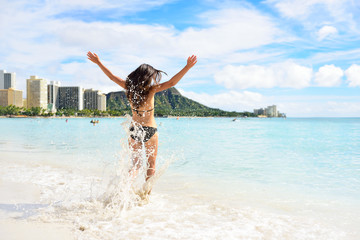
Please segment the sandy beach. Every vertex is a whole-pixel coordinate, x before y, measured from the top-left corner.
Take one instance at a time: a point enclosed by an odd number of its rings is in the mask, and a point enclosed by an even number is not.
[[[40,191],[39,187],[31,183],[24,183],[12,182],[1,180],[0,183],[0,231],[2,239],[12,240],[31,239],[47,240],[51,239],[55,240],[74,239],[71,226],[61,223],[47,223],[43,221],[32,220],[28,217],[39,208],[43,207],[44,205],[40,203]]]
[[[41,240],[50,239],[57,240],[74,239],[71,226],[61,223],[48,223],[34,219],[30,217],[35,214],[37,210],[47,205],[41,202],[42,189],[38,185],[26,180],[13,179],[4,177],[7,173],[3,172],[9,169],[16,169],[16,167],[20,165],[13,165],[17,161],[14,159],[10,163],[7,159],[11,159],[11,155],[2,153],[0,159],[0,194],[0,227],[1,239],[11,240],[32,239],[37,239]]]

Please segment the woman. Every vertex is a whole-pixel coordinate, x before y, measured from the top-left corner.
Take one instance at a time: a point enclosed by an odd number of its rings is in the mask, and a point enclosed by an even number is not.
[[[181,79],[197,62],[197,57],[193,55],[187,59],[187,63],[185,67],[168,81],[163,83],[160,83],[162,71],[158,70],[147,64],[142,64],[135,70],[124,80],[112,74],[101,62],[95,53],[87,52],[88,59],[98,65],[105,74],[113,81],[126,90],[126,94],[132,109],[132,121],[130,129],[131,134],[130,135],[129,142],[132,152],[138,153],[144,143],[146,154],[148,158],[148,167],[146,181],[155,174],[155,167],[158,145],[158,136],[156,123],[154,117],[154,97],[156,93],[167,89],[176,85]],[[134,157],[134,164],[133,175],[136,175],[139,167],[139,157]]]

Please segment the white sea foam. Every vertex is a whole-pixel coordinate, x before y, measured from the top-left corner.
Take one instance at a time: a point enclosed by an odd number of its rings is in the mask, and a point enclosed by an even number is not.
[[[342,228],[342,224],[337,225],[316,217],[312,209],[299,207],[302,201],[292,202],[288,198],[275,202],[269,193],[276,194],[276,189],[256,189],[256,185],[236,185],[241,189],[234,193],[235,187],[230,185],[227,190],[221,183],[216,184],[216,180],[189,178],[184,175],[176,176],[177,173],[166,171],[167,165],[176,160],[174,156],[159,156],[158,162],[162,163],[157,169],[156,174],[149,182],[145,182],[147,164],[145,157],[135,178],[128,173],[132,166],[131,153],[125,136],[120,143],[121,149],[115,162],[104,165],[102,169],[75,167],[66,161],[62,164],[39,160],[17,161],[10,159],[0,161],[0,178],[7,181],[36,185],[40,192],[40,199],[36,206],[20,205],[23,210],[16,212],[16,218],[23,218],[27,221],[61,223],[73,226],[73,233],[76,239],[265,239],[358,239],[359,234]],[[314,197],[307,199],[303,204],[314,203]],[[123,126],[128,137],[128,120]],[[274,207],[284,211],[272,211]],[[338,209],[337,213],[341,214],[344,209]],[[319,204],[329,204],[320,200]],[[152,194],[146,194],[153,188]]]
[[[132,185],[127,171],[121,169],[121,161],[114,171],[107,170],[106,176],[112,175],[107,178],[100,175],[92,175],[87,172],[36,164],[8,163],[2,162],[1,171],[2,178],[10,181],[37,184],[41,190],[41,203],[48,204],[40,206],[37,214],[28,218],[27,221],[38,221],[54,223],[65,223],[73,225],[73,232],[76,239],[349,239],[345,232],[338,229],[324,225],[309,217],[297,217],[280,214],[276,214],[247,206],[235,207],[213,199],[200,192],[187,191],[187,187],[181,187],[181,182],[174,186],[175,192],[153,191],[149,198],[141,198]],[[216,189],[210,194],[216,194]]]
[[[127,186],[125,181],[110,181],[110,185],[115,184],[120,184],[127,187],[128,193],[124,189],[120,189],[116,186],[112,186],[112,191],[108,189],[104,192],[101,188],[107,185],[100,176],[90,176],[86,174],[68,169],[60,169],[55,167],[18,164],[2,164],[1,174],[4,179],[20,182],[31,182],[39,186],[42,192],[41,202],[49,205],[41,207],[37,215],[30,217],[26,221],[38,221],[54,223],[70,223],[73,227],[73,232],[77,239],[346,239],[347,235],[339,229],[328,227],[308,217],[293,217],[281,214],[275,214],[246,206],[240,207],[233,207],[206,197],[202,194],[188,194],[183,190],[179,190],[178,194],[169,194],[153,191],[147,202],[143,202],[131,188]],[[100,196],[105,192],[111,199],[111,203],[105,202]]]

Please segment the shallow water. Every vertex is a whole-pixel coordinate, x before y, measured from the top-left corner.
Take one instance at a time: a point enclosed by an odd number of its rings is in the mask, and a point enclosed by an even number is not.
[[[162,168],[149,199],[141,199],[126,175],[129,159],[127,148],[126,131],[121,124],[128,120],[123,118],[111,119],[101,119],[96,127],[89,123],[91,119],[70,119],[67,124],[64,119],[0,119],[0,147],[3,163],[1,174],[3,179],[37,184],[42,189],[41,204],[49,204],[36,215],[36,220],[74,222],[74,234],[80,239],[136,239],[307,239],[358,239],[360,235],[358,230],[360,209],[360,119],[240,119],[234,122],[227,118],[203,118],[157,119],[159,135],[158,169]],[[135,189],[143,185],[140,178]],[[105,200],[112,197],[112,204]],[[81,226],[84,231],[78,230]]]

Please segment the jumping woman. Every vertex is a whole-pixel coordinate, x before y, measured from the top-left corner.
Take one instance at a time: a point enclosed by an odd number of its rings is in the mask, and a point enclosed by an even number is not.
[[[120,86],[125,89],[128,100],[132,110],[132,120],[130,128],[130,133],[129,144],[130,148],[133,153],[139,153],[143,145],[145,146],[145,152],[147,157],[148,165],[146,180],[147,180],[155,174],[155,167],[158,145],[158,137],[157,128],[154,116],[154,97],[157,92],[160,92],[176,85],[181,79],[197,62],[197,57],[193,55],[187,59],[187,63],[185,67],[168,81],[161,83],[160,82],[163,72],[154,68],[147,64],[143,64],[127,76],[126,80],[123,79],[112,74],[101,62],[98,56],[94,53],[88,52],[88,59],[98,65],[101,69],[109,78]],[[131,174],[136,175],[140,165],[138,157],[134,157],[133,162],[134,166]]]

